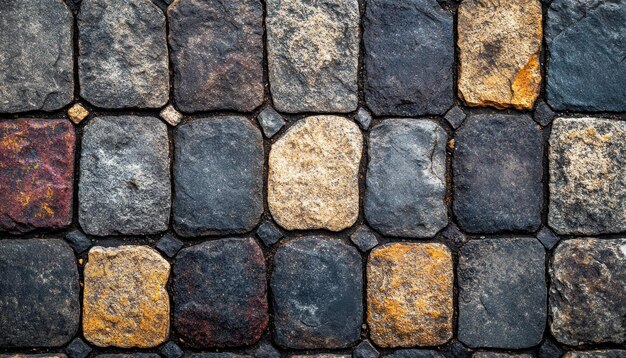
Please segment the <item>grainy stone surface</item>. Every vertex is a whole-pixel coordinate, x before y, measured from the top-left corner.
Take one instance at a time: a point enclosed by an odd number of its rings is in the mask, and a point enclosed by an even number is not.
[[[432,346],[445,344],[452,336],[453,300],[453,288],[454,278],[452,257],[448,248],[442,244],[432,243],[393,243],[375,249],[370,253],[367,265],[367,319],[370,330],[370,337],[378,346],[387,348],[392,347]]]
[[[533,358],[533,354],[518,354],[512,353],[496,352],[492,352],[480,351],[482,352],[477,352],[473,354],[472,358]]]
[[[551,249],[558,243],[560,239],[553,231],[546,227],[542,227],[538,233],[536,234],[537,238],[546,248],[550,250]]]
[[[181,121],[183,117],[183,115],[175,109],[172,105],[167,105],[160,113],[160,117],[172,126],[174,126],[178,125]]]
[[[166,287],[170,271],[170,264],[153,249],[146,246],[123,246],[112,248],[98,247],[91,248],[84,270],[83,313],[83,335],[91,343],[100,347],[114,346],[124,348],[143,348],[154,347],[164,342],[169,334],[169,315],[170,309],[168,293]]]
[[[459,248],[465,244],[469,240],[459,229],[454,223],[450,223],[441,233],[443,237],[446,241],[449,246],[453,248]]]
[[[192,354],[188,357],[191,358],[248,358],[252,356],[247,355],[243,355],[227,352],[222,352],[220,353],[198,353]]]
[[[266,269],[263,252],[254,239],[224,239],[207,242],[181,250],[177,257],[173,271],[174,326],[177,332],[183,337],[185,342],[195,347],[234,347],[254,344],[261,336],[268,325],[268,306],[266,294]]]
[[[574,346],[583,344],[612,343],[623,344],[626,339],[626,303],[624,299],[626,295],[626,239],[602,239],[586,238],[563,241],[556,249],[550,268],[551,283],[550,290],[551,332],[559,342]]]
[[[92,352],[92,348],[80,338],[76,337],[78,338],[73,339],[71,343],[64,349],[69,358],[85,358]]]
[[[357,109],[357,84],[359,45],[359,8],[357,0],[324,0],[312,2],[299,0],[268,0],[266,4],[267,8],[266,27],[267,31],[269,78],[274,105],[280,112],[349,112]]]
[[[362,268],[361,257],[356,249],[339,240],[320,236],[309,236],[292,240],[280,246],[274,256],[274,264],[270,283],[273,296],[274,328],[274,341],[284,348],[305,349],[326,348],[324,349],[345,348],[359,340],[363,310],[362,295]]]
[[[292,355],[291,358],[350,358],[350,355],[332,354],[327,353],[323,353],[321,354],[299,355]]]
[[[472,356],[473,352],[472,350],[468,348],[460,342],[456,340],[453,340],[448,346],[449,352],[446,356],[446,357],[459,358],[469,358]]]
[[[445,356],[440,353],[434,350],[407,349],[402,349],[396,351],[383,357],[388,358],[442,358]]]
[[[175,342],[171,341],[170,341],[161,347],[160,352],[163,357],[168,358],[179,358],[183,356],[184,352]]]
[[[149,0],[83,0],[78,14],[79,48],[79,55],[78,59],[81,96],[94,105],[106,108],[154,108],[164,106],[169,96],[169,76],[165,16],[161,10]]]
[[[91,240],[87,237],[79,230],[73,230],[65,235],[65,239],[78,255],[88,249],[92,246]]]
[[[283,238],[283,234],[280,229],[275,226],[271,221],[267,220],[260,225],[256,232],[256,234],[263,242],[266,246],[270,246],[276,243]]]
[[[551,123],[555,116],[555,112],[549,107],[549,105],[542,101],[536,104],[534,115],[534,120],[538,123],[544,127]]]
[[[537,356],[539,358],[560,358],[564,355],[562,351],[551,339],[546,339],[539,348]]]
[[[169,43],[172,49],[171,55],[174,73],[174,98],[178,109],[187,112],[215,110],[234,110],[248,112],[262,104],[264,92],[263,77],[263,6],[260,0],[177,0],[168,8],[169,32]]]
[[[286,123],[285,122],[281,115],[277,112],[273,108],[268,106],[261,111],[258,116],[257,119],[266,137],[269,138],[273,137],[278,131],[283,128]]]
[[[376,349],[368,340],[364,340],[356,346],[352,353],[352,358],[377,358],[381,355]]]
[[[83,120],[89,115],[89,111],[82,105],[80,103],[76,103],[71,107],[67,110],[68,117],[73,123],[78,125]]]
[[[253,356],[256,358],[281,358],[281,355],[279,351],[270,344],[266,343],[264,343],[259,346],[256,351],[255,351]]]
[[[363,225],[356,229],[350,236],[350,240],[358,247],[361,252],[366,252],[378,245],[378,240],[373,232],[367,226]]]
[[[365,78],[365,100],[369,108],[377,115],[416,116],[427,114],[444,114],[452,105],[454,100],[453,85],[454,40],[453,23],[453,14],[443,9],[436,0],[412,0],[399,2],[391,0],[368,0],[363,23],[363,30]]]
[[[543,171],[542,166],[544,149],[541,129],[528,115],[505,114],[471,114],[463,126],[456,132],[456,143],[452,164],[454,176],[454,200],[453,207],[460,227],[466,231],[476,233],[493,233],[505,231],[536,231],[541,223],[541,212],[543,205]]]
[[[74,255],[71,248],[59,239],[6,239],[0,241],[0,333],[0,347],[55,347],[63,345],[70,341],[77,332],[80,320],[79,286],[79,277]]]
[[[184,243],[180,240],[170,233],[166,233],[156,244],[155,247],[166,255],[171,258],[175,256],[182,247],[183,247]]]
[[[596,234],[626,231],[626,187],[625,183],[626,173],[626,125],[623,121],[595,118],[558,118],[553,123],[550,140],[549,155],[550,183],[550,195],[548,219],[549,225],[560,234]]]
[[[365,109],[361,107],[362,108],[359,108],[355,116],[355,119],[359,125],[363,130],[367,130],[369,127],[373,119],[371,114]]]
[[[174,189],[173,212],[174,228],[178,234],[186,237],[222,233],[242,233],[252,230],[258,222],[263,211],[263,164],[264,160],[263,139],[261,133],[250,121],[243,117],[216,117],[196,119],[178,127],[174,137],[175,148],[173,173],[174,177]]]
[[[539,94],[541,86],[540,55],[542,40],[542,8],[539,0],[486,0],[482,1],[463,1],[459,7],[458,14],[459,79],[458,86],[459,96],[468,106],[491,106],[497,108],[513,107],[519,109],[532,109],[534,103]]]
[[[358,174],[363,148],[363,138],[357,125],[345,118],[336,116],[312,116],[298,121],[279,139],[273,144],[269,156],[268,193],[269,208],[274,219],[279,225],[288,230],[305,229],[327,229],[333,231],[339,231],[353,225],[359,214],[359,200]]]
[[[461,249],[457,272],[458,276],[459,294],[458,339],[465,344],[473,348],[482,347],[512,349],[528,348],[537,345],[542,339],[547,317],[546,310],[547,292],[545,274],[545,252],[543,246],[535,238],[499,238],[473,240],[464,245]]]
[[[14,354],[0,354],[0,358],[66,358],[68,357],[64,354],[56,353],[52,353],[30,354],[26,354],[16,353]]]
[[[385,235],[407,237],[432,237],[441,229],[447,225],[447,211],[444,203],[446,159],[445,151],[447,136],[444,130],[437,124],[427,120],[405,119],[389,119],[371,129],[369,143],[369,158],[364,206],[364,214],[370,226]]]
[[[453,128],[455,129],[459,128],[466,118],[467,117],[465,113],[459,106],[455,106],[446,113],[444,117]]]
[[[99,117],[91,120],[85,128],[82,139],[79,185],[79,223],[87,234],[103,236],[108,235],[119,235],[153,234],[166,230],[169,222],[171,189],[170,182],[169,145],[166,124],[153,117],[120,116],[116,117]]]
[[[127,353],[125,354],[102,354],[95,356],[98,358],[160,358],[158,354],[154,353]]]
[[[626,358],[626,350],[592,350],[590,351],[571,351],[566,353],[563,358]]]

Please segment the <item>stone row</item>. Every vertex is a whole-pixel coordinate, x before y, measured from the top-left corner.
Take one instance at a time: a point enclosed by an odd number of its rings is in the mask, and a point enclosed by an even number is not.
[[[6,84],[0,91],[0,113],[9,113],[35,110],[56,111],[74,100],[74,86],[80,87],[80,97],[98,108],[161,108],[170,101],[170,66],[173,73],[173,103],[182,112],[225,110],[251,112],[265,101],[264,56],[266,50],[270,92],[275,107],[281,112],[349,112],[357,110],[360,28],[362,24],[365,104],[377,115],[410,116],[443,114],[452,106],[457,95],[466,105],[502,108],[532,109],[542,86],[541,64],[543,55],[547,60],[546,94],[549,105],[558,110],[595,111],[626,111],[626,64],[625,60],[626,2],[614,1],[589,4],[574,0],[551,0],[544,20],[540,0],[504,0],[464,1],[456,11],[458,36],[455,43],[453,11],[443,9],[436,0],[368,0],[361,19],[358,1],[248,0],[176,0],[164,12],[150,0],[83,0],[75,18],[62,0],[21,0],[3,6],[0,27],[0,83]],[[458,95],[454,93],[455,45],[459,48],[458,75]],[[73,52],[78,56],[78,83],[74,83]],[[77,22],[78,49],[73,49],[73,22]],[[545,30],[546,52],[541,53]]]

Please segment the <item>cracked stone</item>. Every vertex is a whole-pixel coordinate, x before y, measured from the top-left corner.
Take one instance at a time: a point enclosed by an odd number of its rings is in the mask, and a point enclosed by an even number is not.
[[[455,106],[446,113],[444,117],[447,121],[454,129],[458,129],[466,118],[467,117],[463,110],[458,106]]]
[[[560,239],[553,231],[546,227],[542,227],[538,233],[536,234],[538,240],[549,250],[550,250],[558,243]]]
[[[359,108],[355,116],[355,119],[359,125],[363,130],[367,130],[369,127],[373,119],[371,115],[367,110],[363,108]]]
[[[157,242],[156,247],[158,250],[162,252],[169,257],[173,258],[183,246],[185,244],[170,233],[167,233]]]
[[[77,337],[64,349],[69,358],[85,358],[92,352],[92,348],[81,339]]]
[[[172,105],[167,105],[160,113],[160,117],[165,121],[172,126],[174,126],[178,125],[181,121],[183,117],[183,115],[175,109]]]
[[[67,112],[68,118],[75,124],[77,125],[89,115],[89,111],[82,105],[79,103],[75,103]]]
[[[73,230],[65,235],[65,239],[74,250],[78,254],[80,254],[88,249],[92,246],[91,240],[79,230]],[[72,358],[74,357],[69,357]]]
[[[283,238],[283,234],[280,229],[275,226],[271,221],[267,220],[261,224],[257,230],[256,234],[263,242],[266,246],[270,246],[276,243]]]
[[[350,240],[358,247],[361,252],[366,252],[378,245],[378,240],[375,235],[367,226],[363,225],[356,229],[350,236]]]
[[[551,123],[555,116],[555,112],[549,107],[549,105],[542,101],[536,104],[534,115],[534,120],[538,123],[544,127]]]
[[[269,138],[273,137],[276,133],[282,129],[286,123],[285,122],[281,115],[272,108],[268,106],[262,110],[259,114],[257,118],[266,137]]]
[[[184,354],[183,350],[174,342],[172,341],[168,341],[160,350],[161,355],[166,358],[179,358],[183,356]]]
[[[365,340],[360,343],[357,346],[354,350],[352,354],[352,358],[377,358],[381,355],[380,354],[372,344],[367,340]]]

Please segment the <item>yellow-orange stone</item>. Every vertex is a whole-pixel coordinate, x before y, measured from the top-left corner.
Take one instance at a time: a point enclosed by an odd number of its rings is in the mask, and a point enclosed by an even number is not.
[[[436,243],[393,243],[374,249],[370,254],[367,265],[367,320],[370,330],[371,339],[380,347],[401,347],[442,345],[452,337],[453,301],[453,265],[450,251],[445,245]]]
[[[73,123],[78,124],[89,115],[89,112],[82,105],[77,103],[78,104],[75,104],[69,109],[67,113],[69,118]]]
[[[83,332],[86,339],[95,345],[103,347],[112,346],[127,348],[135,347],[142,348],[154,347],[164,342],[168,338],[170,313],[169,297],[165,287],[170,273],[170,265],[157,251],[146,246],[122,246],[115,248],[94,247],[90,250],[84,273]]]

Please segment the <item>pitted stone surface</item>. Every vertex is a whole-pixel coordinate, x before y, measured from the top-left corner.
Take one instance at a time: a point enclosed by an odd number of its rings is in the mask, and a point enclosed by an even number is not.
[[[81,96],[94,105],[106,108],[154,108],[166,105],[169,95],[169,76],[165,16],[161,10],[149,0],[83,0],[78,14],[79,54],[78,58]]]
[[[321,229],[339,231],[353,225],[359,214],[359,200],[358,174],[363,148],[363,138],[357,125],[345,118],[336,116],[312,116],[298,121],[279,139],[273,144],[269,155],[268,198],[269,208],[274,219],[279,225],[288,230]]]
[[[114,248],[93,247],[89,252],[89,257],[84,269],[83,314],[83,333],[86,339],[93,344],[100,347],[114,346],[124,348],[144,348],[155,347],[166,341],[169,334],[169,298],[166,287],[170,271],[170,264],[154,250],[146,246],[122,246]]]
[[[349,112],[357,109],[359,38],[359,8],[357,0],[323,0],[314,2],[298,0],[268,0],[266,21],[268,48],[269,79],[275,108],[282,112]]]
[[[626,358],[626,350],[594,350],[590,351],[571,351],[566,353],[562,358]]]
[[[264,95],[263,72],[263,3],[258,0],[177,0],[168,8],[169,30],[169,42],[172,49],[172,59],[174,74],[174,98],[178,109],[187,112],[218,110],[231,110],[250,112],[262,104]]]
[[[179,124],[183,118],[183,115],[175,109],[172,105],[167,105],[160,113],[160,117],[165,121],[172,126],[175,126]]]

